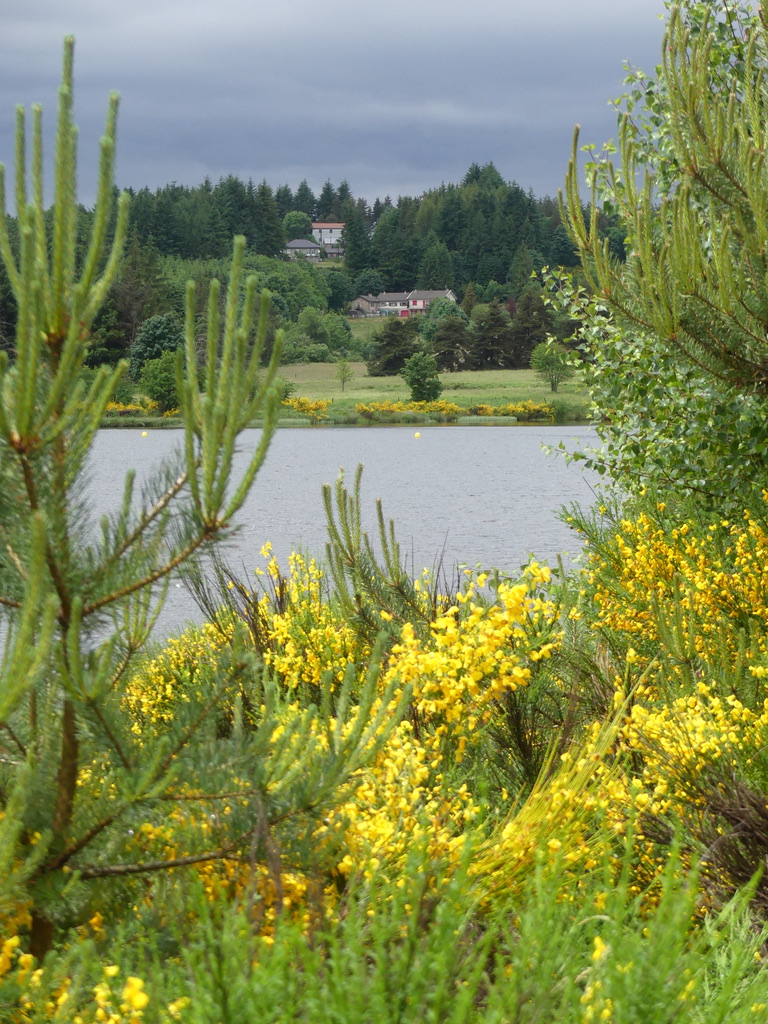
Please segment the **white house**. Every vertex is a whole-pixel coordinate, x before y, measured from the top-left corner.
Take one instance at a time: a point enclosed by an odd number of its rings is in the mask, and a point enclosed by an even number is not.
[[[344,223],[330,222],[318,222],[312,224],[312,233],[315,240],[323,247],[331,246],[337,249],[341,244],[341,238],[344,227]]]

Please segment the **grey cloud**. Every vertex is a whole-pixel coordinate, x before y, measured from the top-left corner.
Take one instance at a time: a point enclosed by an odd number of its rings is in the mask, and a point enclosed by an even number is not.
[[[10,155],[14,103],[43,100],[49,124],[54,120],[62,35],[76,33],[76,112],[83,142],[81,196],[89,202],[95,177],[91,166],[110,88],[122,94],[117,177],[122,186],[154,188],[173,180],[188,184],[229,174],[296,186],[303,177],[318,191],[325,179],[347,179],[356,195],[413,194],[462,176],[470,162],[493,160],[503,175],[540,194],[553,193],[563,181],[574,122],[584,124],[584,139],[600,143],[614,132],[615,116],[607,101],[621,91],[623,59],[648,68],[657,62],[662,30],[656,17],[663,0],[583,0],[542,0],[538,3],[478,0],[473,4],[429,0],[355,3],[350,0],[288,0],[268,6],[243,0],[135,2],[119,6],[86,0],[12,0],[0,42],[0,160]]]

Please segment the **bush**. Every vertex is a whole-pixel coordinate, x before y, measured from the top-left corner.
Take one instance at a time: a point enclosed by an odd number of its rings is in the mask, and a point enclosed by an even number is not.
[[[439,379],[436,358],[419,351],[407,360],[401,374],[411,390],[411,400],[415,402],[432,402],[438,399],[442,391],[442,385]]]
[[[141,388],[150,400],[157,403],[161,412],[177,408],[179,403],[178,393],[175,369],[176,359],[175,352],[166,351],[159,357],[146,362],[141,372],[140,381]]]
[[[160,357],[163,352],[175,350],[184,345],[184,335],[182,327],[174,313],[170,312],[165,314],[151,317],[142,323],[137,333],[136,338],[131,348],[131,372],[134,377],[138,377],[145,362]]]

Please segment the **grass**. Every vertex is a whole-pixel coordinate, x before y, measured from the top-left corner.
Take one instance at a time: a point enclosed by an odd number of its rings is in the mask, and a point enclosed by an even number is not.
[[[441,399],[467,407],[478,404],[497,406],[529,400],[536,402],[551,402],[556,405],[558,422],[577,422],[586,420],[588,400],[587,392],[576,382],[563,383],[555,394],[529,370],[483,370],[440,374],[444,389]],[[343,419],[354,414],[354,404],[384,401],[409,401],[410,390],[401,376],[369,377],[364,362],[353,362],[354,377],[343,389],[335,376],[336,366],[330,363],[296,364],[281,367],[280,375],[295,386],[294,396],[332,402],[329,413],[331,419]]]

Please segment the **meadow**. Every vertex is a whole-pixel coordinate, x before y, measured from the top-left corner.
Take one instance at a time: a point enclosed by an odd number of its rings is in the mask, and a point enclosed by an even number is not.
[[[460,407],[459,420],[462,424],[511,422],[508,418],[471,415],[469,409],[480,405],[492,408],[527,402],[552,406],[552,416],[555,422],[586,422],[588,410],[588,397],[582,386],[575,382],[562,383],[558,392],[553,394],[548,385],[540,381],[532,370],[482,370],[440,374],[443,390],[440,399]],[[336,365],[327,363],[281,366],[279,373],[293,388],[293,395],[328,403],[327,415],[331,422],[364,422],[363,418],[355,414],[355,405],[383,402],[409,402],[409,388],[400,376],[370,377],[363,362],[351,362],[354,377],[342,388],[336,376]]]

